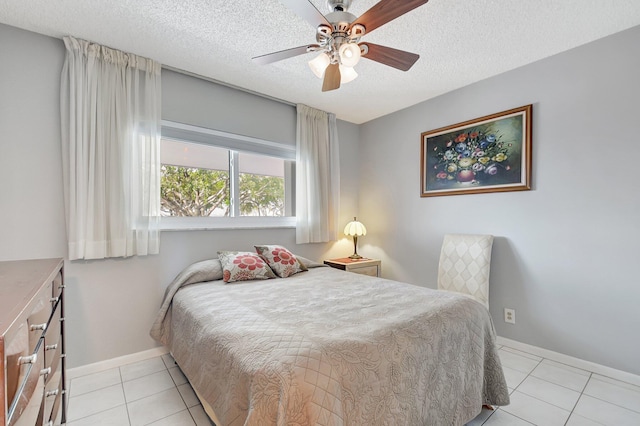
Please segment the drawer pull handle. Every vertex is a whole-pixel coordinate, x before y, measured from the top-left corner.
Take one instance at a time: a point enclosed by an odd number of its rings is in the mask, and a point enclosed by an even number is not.
[[[34,364],[37,360],[37,354],[31,354],[33,355],[19,357],[18,362],[18,364],[22,365],[23,364]]]
[[[32,331],[41,330],[46,330],[47,326],[47,323],[43,323],[41,324],[34,324],[30,326],[30,330]]]
[[[55,389],[55,390],[48,391],[45,393],[45,397],[55,396],[58,395],[59,391],[59,389]]]
[[[50,302],[54,303],[58,302],[59,298],[57,297],[52,297],[51,299],[50,297]]]
[[[51,373],[51,367],[49,367],[40,371],[40,375],[43,376],[47,375]]]
[[[58,343],[55,344],[50,345],[46,345],[45,347],[45,351],[54,350],[58,348]]]

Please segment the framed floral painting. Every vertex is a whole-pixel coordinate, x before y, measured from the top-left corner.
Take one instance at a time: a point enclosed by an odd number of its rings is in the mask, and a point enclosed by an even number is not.
[[[421,197],[477,193],[529,190],[531,186],[531,122],[532,104],[422,133],[421,138]]]

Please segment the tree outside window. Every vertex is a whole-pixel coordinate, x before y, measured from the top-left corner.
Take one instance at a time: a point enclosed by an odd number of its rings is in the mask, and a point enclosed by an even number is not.
[[[163,139],[161,147],[161,212],[163,216],[198,217],[234,217],[231,189],[233,179],[237,179],[237,206],[236,215],[245,216],[285,216],[285,159],[253,153],[233,151],[223,147],[175,140]],[[230,170],[237,170],[235,176]]]

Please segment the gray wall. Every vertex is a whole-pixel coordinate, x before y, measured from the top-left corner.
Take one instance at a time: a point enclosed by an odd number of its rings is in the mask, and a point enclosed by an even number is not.
[[[66,237],[63,200],[60,136],[60,72],[62,67],[64,46],[61,41],[20,30],[0,24],[0,260],[26,258],[63,257],[66,253]]]
[[[370,231],[367,237],[371,252],[381,257],[388,277],[435,288],[440,247],[444,233],[489,233],[495,235],[490,288],[490,309],[498,335],[640,375],[640,330],[638,262],[640,251],[640,200],[638,162],[640,158],[639,116],[640,26],[484,81],[362,125],[360,185],[360,215]],[[420,132],[533,103],[533,187],[532,191],[420,198]],[[505,324],[502,319],[505,306],[516,310],[516,325]]]
[[[0,24],[0,237],[0,260],[67,256],[62,183],[59,95],[64,49],[63,41]],[[148,332],[166,286],[187,264],[216,256],[216,251],[222,249],[250,250],[253,244],[282,244],[304,256],[320,260],[326,256],[337,257],[349,252],[352,244],[345,237],[336,243],[296,245],[294,229],[236,230],[163,232],[161,239],[161,254],[155,256],[89,261],[66,261],[67,296],[66,315],[68,361],[71,368],[156,347]],[[163,118],[290,144],[295,144],[295,107],[172,72],[163,73]],[[342,185],[340,223],[347,223],[357,212],[357,189],[358,163],[354,163],[359,137],[359,126],[339,121]]]
[[[213,84],[203,79],[168,70],[162,70],[162,118],[169,120],[282,143],[286,145],[296,146],[296,110],[294,106],[257,96],[218,84]]]

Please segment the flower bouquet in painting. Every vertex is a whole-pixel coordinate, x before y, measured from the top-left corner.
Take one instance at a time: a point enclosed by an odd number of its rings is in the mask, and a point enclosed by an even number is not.
[[[437,170],[436,179],[444,181],[456,181],[460,183],[478,184],[483,181],[488,182],[492,176],[505,175],[512,169],[509,150],[513,148],[513,142],[503,142],[500,134],[492,133],[485,133],[475,129],[470,132],[464,132],[459,134],[453,139],[448,140],[444,147],[435,146],[437,162],[434,166],[434,170]]]

